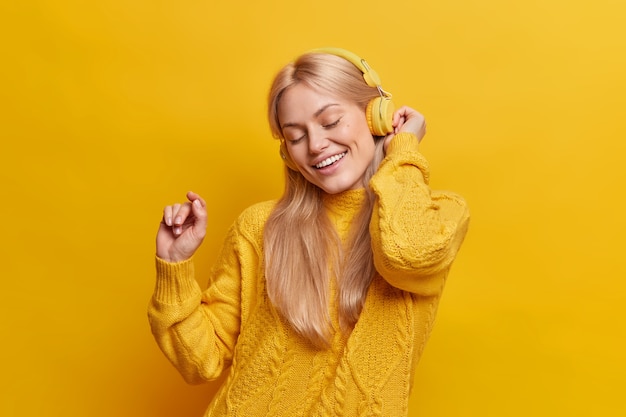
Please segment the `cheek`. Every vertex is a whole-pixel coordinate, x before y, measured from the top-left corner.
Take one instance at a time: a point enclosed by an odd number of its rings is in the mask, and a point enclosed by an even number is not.
[[[368,134],[362,136],[358,144],[359,151],[362,162],[365,165],[369,165],[375,157],[376,149],[376,145],[373,137],[369,133],[369,128],[368,130]]]
[[[375,140],[367,126],[363,126],[359,125],[359,129],[356,131],[357,135],[355,139],[356,145],[360,148],[367,152],[373,151],[375,147]]]
[[[370,141],[373,142],[373,137],[365,120],[361,121],[353,121],[346,123],[342,126],[341,135],[344,138],[348,140],[350,139],[354,142],[356,142],[358,146],[362,146],[367,145]]]
[[[299,165],[306,159],[306,148],[303,146],[296,145],[289,148],[289,153],[291,157],[291,159]]]

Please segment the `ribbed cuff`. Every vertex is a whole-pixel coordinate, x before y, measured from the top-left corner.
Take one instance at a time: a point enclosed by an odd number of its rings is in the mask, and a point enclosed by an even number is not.
[[[430,176],[430,171],[428,162],[424,156],[419,152],[419,142],[414,134],[404,132],[396,135],[389,144],[387,151],[387,156],[393,164],[402,165],[406,164],[415,166],[421,171],[424,183],[428,185]]]
[[[396,153],[411,152],[419,152],[419,142],[417,138],[414,134],[405,132],[401,132],[394,136],[391,140],[388,146],[387,151],[387,155],[392,155]]]
[[[165,304],[178,304],[200,293],[200,289],[195,279],[194,272],[194,264],[192,259],[174,263],[167,262],[158,257],[155,257],[156,269],[156,282],[154,294],[154,299],[159,302]]]

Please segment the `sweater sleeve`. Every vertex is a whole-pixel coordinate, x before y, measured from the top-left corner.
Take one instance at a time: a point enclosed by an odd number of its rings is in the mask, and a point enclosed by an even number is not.
[[[377,197],[370,225],[374,263],[377,270],[391,285],[406,291],[428,296],[440,293],[444,285],[446,276],[466,234],[469,220],[469,211],[463,198],[453,193],[432,191],[428,186],[429,174],[428,163],[418,150],[418,141],[414,135],[406,133],[400,133],[393,138],[388,147],[386,157],[369,183]]]
[[[234,348],[239,332],[241,317],[240,309],[241,301],[241,275],[237,253],[237,232],[233,226],[228,234],[221,252],[212,271],[206,291],[202,292],[194,276],[193,259],[173,264],[156,257],[156,286],[148,307],[148,317],[152,332],[160,348],[188,383],[199,383],[217,378],[231,362]]]

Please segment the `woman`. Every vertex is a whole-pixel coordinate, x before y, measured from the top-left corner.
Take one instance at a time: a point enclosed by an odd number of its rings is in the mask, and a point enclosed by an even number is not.
[[[203,240],[207,223],[206,203],[197,193],[187,193],[188,202],[165,207],[157,238],[157,284],[149,306],[150,327],[160,347],[189,383],[215,379],[228,368],[228,377],[210,405],[205,416],[362,416],[406,416],[413,373],[432,327],[446,277],[467,230],[469,216],[464,200],[453,194],[429,190],[427,162],[417,149],[426,129],[423,115],[406,106],[394,111],[388,95],[367,63],[348,51],[331,49],[308,52],[278,72],[270,91],[268,113],[271,130],[281,142],[281,153],[286,165],[286,188],[281,200],[259,203],[245,210],[230,229],[204,292],[194,279],[192,256]]]

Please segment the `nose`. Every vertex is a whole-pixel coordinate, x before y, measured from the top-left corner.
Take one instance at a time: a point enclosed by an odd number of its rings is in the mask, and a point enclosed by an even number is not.
[[[329,140],[326,136],[325,131],[309,131],[309,138],[308,145],[310,154],[318,154],[327,148],[329,144]]]

